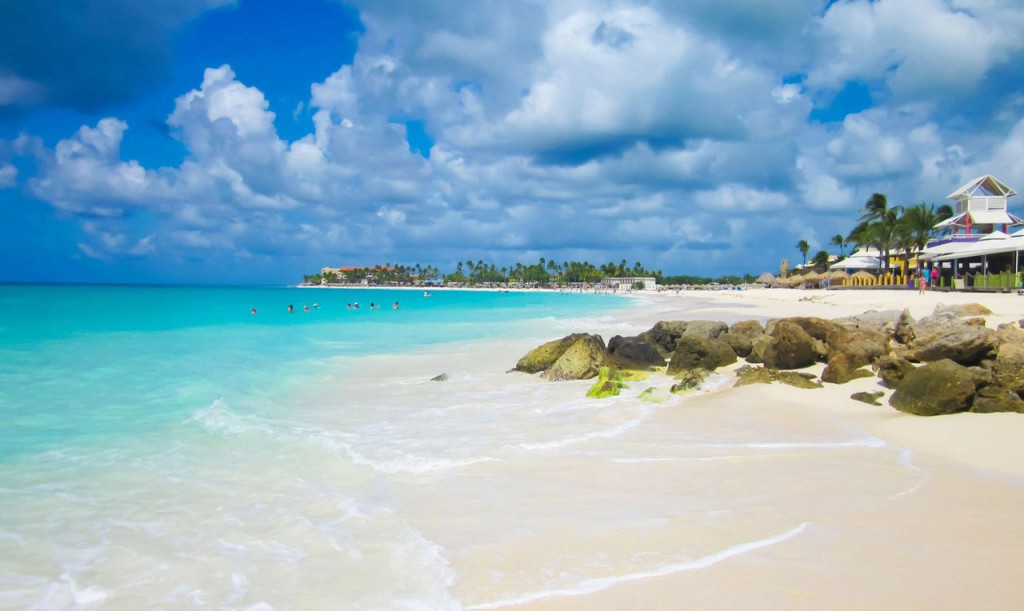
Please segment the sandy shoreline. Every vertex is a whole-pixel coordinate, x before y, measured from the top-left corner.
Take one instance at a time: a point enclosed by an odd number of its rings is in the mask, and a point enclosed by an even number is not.
[[[616,467],[599,474],[574,465],[572,479],[594,478],[595,486],[652,491],[634,502],[678,504],[680,516],[667,509],[650,544],[641,543],[650,534],[634,525],[609,526],[603,555],[658,554],[670,556],[673,546],[693,550],[679,562],[598,579],[582,579],[572,588],[527,592],[512,596],[488,595],[487,580],[467,568],[513,551],[487,548],[486,553],[453,552],[453,566],[466,575],[456,589],[467,608],[588,609],[768,608],[772,609],[869,608],[1017,608],[1024,603],[1024,584],[1016,576],[1024,530],[1017,517],[1024,495],[1024,417],[1019,414],[963,414],[926,419],[850,400],[855,391],[882,389],[875,377],[811,391],[775,384],[730,388],[688,397],[676,407],[659,410],[644,423],[604,444],[607,449],[636,447],[638,457],[622,475]],[[931,313],[938,304],[981,303],[993,311],[989,326],[1020,319],[1024,299],[1011,294],[918,293],[914,291],[810,291],[770,290],[637,294],[641,307],[604,318],[591,327],[566,330],[596,332],[607,338],[643,331],[659,320],[759,320],[796,315],[835,318],[874,310],[909,309],[916,319]],[[737,455],[691,457],[692,448],[662,440],[705,425],[722,432]],[[543,566],[552,546],[578,550],[588,540],[550,533],[545,544],[524,540],[518,564]],[[521,355],[522,341],[488,357],[489,367],[504,368]],[[722,499],[729,508],[691,518],[689,507],[705,498]],[[595,494],[593,503],[624,503],[609,492]],[[819,440],[832,429],[843,432],[833,444]],[[702,471],[679,470],[696,459]],[[707,492],[692,496],[691,485]]]

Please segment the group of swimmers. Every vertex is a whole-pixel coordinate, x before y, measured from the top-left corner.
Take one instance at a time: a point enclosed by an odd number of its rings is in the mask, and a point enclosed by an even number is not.
[[[346,309],[349,310],[357,310],[361,308],[358,302],[357,302],[347,304]],[[369,310],[378,310],[382,308],[373,302],[371,302],[369,306]],[[289,304],[287,307],[287,313],[294,313],[295,309],[293,305]],[[391,309],[397,310],[400,309],[399,302],[395,301]],[[304,304],[303,309],[304,312],[311,312],[310,306]],[[252,315],[256,315],[258,310],[254,307],[250,309]],[[314,303],[311,308],[315,310],[320,308],[318,304]]]

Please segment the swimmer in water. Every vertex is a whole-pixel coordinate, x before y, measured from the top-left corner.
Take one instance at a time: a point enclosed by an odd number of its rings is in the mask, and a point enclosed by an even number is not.
[[[294,312],[294,308],[293,305],[289,304],[287,308],[288,313],[292,313]]]
[[[257,310],[254,306],[252,309],[251,307],[251,313],[252,315],[256,315],[257,314]]]
[[[399,308],[399,303],[397,300],[395,303],[394,301],[393,308],[394,310],[398,310]]]

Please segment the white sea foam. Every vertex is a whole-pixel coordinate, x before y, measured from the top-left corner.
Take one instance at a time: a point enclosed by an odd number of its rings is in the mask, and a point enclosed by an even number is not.
[[[653,410],[644,408],[637,417],[610,428],[566,437],[555,440],[543,442],[521,443],[517,447],[527,450],[545,450],[558,449],[569,446],[599,439],[607,439],[617,437],[634,428],[646,419]]]
[[[513,598],[467,606],[467,610],[482,609],[495,609],[515,605],[526,604],[555,597],[571,597],[592,594],[622,583],[664,576],[677,572],[704,569],[734,557],[777,544],[800,534],[809,526],[809,522],[804,522],[784,532],[761,539],[735,545],[706,556],[680,563],[669,564],[650,570],[609,577],[590,579],[579,582],[573,587],[528,593]]]

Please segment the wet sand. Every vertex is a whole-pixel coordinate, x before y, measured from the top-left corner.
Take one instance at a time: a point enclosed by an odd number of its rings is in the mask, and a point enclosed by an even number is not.
[[[438,406],[468,399],[505,403],[511,428],[524,432],[483,459],[401,488],[403,505],[417,508],[408,521],[440,547],[457,576],[450,591],[468,609],[709,609],[1018,608],[1024,604],[1024,582],[1017,578],[1024,533],[1019,511],[1024,501],[1024,414],[965,414],[927,419],[850,400],[853,391],[882,389],[874,378],[809,391],[776,384],[729,388],[728,378],[719,378],[722,387],[652,406],[635,396],[647,385],[665,386],[671,381],[657,375],[607,403],[579,402],[589,382],[549,383],[528,375],[503,373],[539,338],[524,339],[448,357],[454,378],[431,398]],[[989,325],[1018,320],[1024,300],[1014,295],[919,294],[915,291],[832,291],[756,290],[645,295],[645,307],[567,331],[599,332],[605,337],[642,331],[658,320],[737,320],[809,315],[833,318],[875,310],[909,308],[915,317],[927,316],[938,303],[983,303],[993,311]],[[398,368],[406,373],[431,367],[423,361]]]

